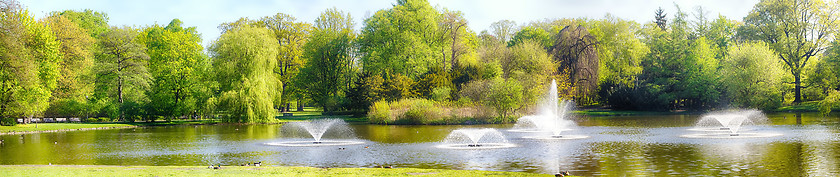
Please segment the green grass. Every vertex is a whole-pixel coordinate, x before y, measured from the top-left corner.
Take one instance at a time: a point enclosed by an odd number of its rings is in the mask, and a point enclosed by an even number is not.
[[[223,166],[222,169],[211,169],[201,166],[91,166],[69,165],[5,165],[0,167],[0,174],[5,174],[2,176],[35,176],[39,177],[62,176],[188,176],[192,177],[205,176],[293,176],[297,177],[312,176],[340,176],[344,177],[351,176],[552,176],[545,174],[537,174],[517,172],[499,172],[487,171],[455,170],[398,168],[389,169],[377,168],[330,168],[326,169],[309,167],[243,167],[239,166],[229,167]]]
[[[366,122],[369,120],[365,117],[354,117],[347,115],[323,115],[323,111],[321,108],[309,107],[304,107],[304,111],[291,111],[286,113],[292,113],[293,116],[283,116],[282,112],[275,117],[281,122],[289,122],[300,121],[317,118],[339,118],[343,119],[348,122]]]
[[[20,124],[13,126],[0,126],[0,133],[17,132],[42,131],[62,130],[73,129],[92,128],[115,127],[123,127],[146,126],[157,126],[180,125],[189,125],[210,124],[214,124],[219,122],[216,120],[210,120],[188,121],[174,120],[176,121],[164,122],[166,121],[146,122],[126,122],[118,123],[120,122],[110,123],[52,123],[24,124]]]
[[[120,123],[40,123],[38,124],[20,124],[13,126],[0,126],[0,133],[16,132],[35,131],[41,131],[60,130],[71,129],[90,128],[113,127],[132,127],[136,125]]]
[[[819,101],[809,101],[807,102],[803,102],[799,104],[793,104],[781,107],[775,110],[774,112],[819,112]]]

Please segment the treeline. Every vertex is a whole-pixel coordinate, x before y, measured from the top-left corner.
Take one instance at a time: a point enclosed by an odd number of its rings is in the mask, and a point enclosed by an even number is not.
[[[720,16],[712,17],[700,6],[688,13],[677,6],[677,12],[652,11],[650,23],[640,24],[609,15],[601,19],[551,19],[521,24],[506,20],[493,23],[488,31],[472,32],[462,12],[433,6],[424,0],[398,0],[392,8],[378,11],[364,21],[359,32],[350,14],[335,8],[325,10],[313,23],[303,22],[288,14],[281,13],[256,19],[244,18],[218,26],[224,33],[208,47],[206,55],[194,27],[183,27],[177,18],[165,26],[113,27],[107,24],[107,15],[89,10],[54,12],[44,19],[35,20],[16,1],[4,0],[2,10],[2,54],[0,74],[0,116],[11,118],[46,116],[105,117],[126,121],[218,116],[229,122],[271,122],[278,111],[291,111],[293,104],[314,103],[329,113],[351,113],[369,116],[371,122],[437,124],[474,122],[511,122],[519,115],[530,113],[552,79],[558,80],[558,94],[581,105],[598,105],[631,110],[702,110],[735,107],[774,109],[784,104],[818,100],[829,106],[837,100],[840,87],[840,42],[834,39],[839,25],[837,1],[763,0],[741,21]]]

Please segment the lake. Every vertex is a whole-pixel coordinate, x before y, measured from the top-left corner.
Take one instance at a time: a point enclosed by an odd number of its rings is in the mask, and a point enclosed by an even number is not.
[[[579,127],[567,133],[590,136],[584,139],[570,140],[543,140],[525,139],[526,133],[508,131],[514,124],[491,125],[403,126],[355,124],[348,125],[356,141],[363,143],[355,145],[308,147],[270,146],[265,143],[310,140],[304,133],[287,131],[282,125],[212,125],[149,127],[0,136],[5,141],[0,147],[0,165],[32,164],[117,165],[184,165],[188,166],[235,165],[261,161],[263,165],[279,166],[350,167],[371,167],[392,165],[398,167],[515,171],[552,174],[560,170],[569,170],[573,175],[648,176],[735,176],[840,176],[840,115],[825,117],[816,114],[774,113],[768,115],[770,124],[751,127],[752,131],[780,133],[780,137],[721,139],[686,138],[680,136],[692,133],[691,129],[698,120],[699,115],[673,115],[594,117],[578,117],[575,121]],[[461,150],[436,148],[450,132],[460,128],[496,128],[516,147],[499,149]],[[323,139],[330,139],[336,137],[327,132]]]

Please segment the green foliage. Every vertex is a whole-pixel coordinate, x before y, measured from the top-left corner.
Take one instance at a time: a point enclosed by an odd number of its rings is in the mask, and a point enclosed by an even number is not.
[[[63,61],[59,64],[61,76],[58,78],[57,87],[54,91],[52,100],[57,100],[70,99],[78,101],[83,101],[92,94],[94,78],[92,70],[94,64],[93,53],[95,40],[89,35],[85,29],[81,28],[64,16],[50,16],[43,20],[44,23],[48,24],[60,45],[59,51],[63,57]]]
[[[837,106],[840,101],[840,91],[834,90],[830,92],[826,98],[819,102],[819,111],[823,116],[827,116],[832,110],[832,108]]]
[[[806,71],[806,76],[804,82],[811,87],[805,89],[805,92],[811,91],[823,96],[826,95],[828,90],[840,90],[840,40],[835,40],[826,50],[823,54],[815,64]],[[813,99],[818,99],[823,97],[810,96]],[[803,94],[804,98],[810,95],[808,94]]]
[[[447,87],[438,87],[433,89],[430,96],[432,100],[439,102],[444,102],[449,101],[452,90],[451,88]]]
[[[755,38],[764,41],[779,57],[783,61],[785,68],[794,78],[794,102],[802,102],[801,90],[806,87],[802,85],[802,76],[808,65],[828,44],[839,27],[840,17],[836,12],[840,3],[811,0],[763,0],[757,4],[744,20],[746,24],[744,31],[750,31],[755,32]]]
[[[518,81],[509,79],[507,80],[497,79],[493,81],[493,82],[487,94],[487,98],[483,104],[493,107],[496,111],[502,121],[499,122],[511,122],[515,120],[508,116],[514,113],[517,109],[521,107],[523,98],[523,87]]]
[[[375,102],[368,113],[368,118],[371,123],[384,124],[406,124],[417,125],[440,124],[461,124],[470,122],[475,120],[476,115],[474,108],[464,107],[458,107],[444,104],[440,102],[419,98],[409,98],[391,102],[383,100]],[[483,122],[489,122],[487,119]]]
[[[741,107],[756,108],[768,110],[778,108],[782,103],[781,86],[784,72],[777,56],[763,43],[744,43],[746,44],[735,45],[729,48],[729,56],[721,62],[721,82],[725,89],[728,96],[732,101],[735,106]]]
[[[551,34],[543,29],[535,26],[527,26],[516,32],[512,39],[508,43],[508,47],[515,46],[519,44],[527,41],[531,41],[536,42],[540,46],[545,49],[549,48],[553,45],[552,36]]]
[[[277,45],[269,30],[263,28],[245,27],[239,27],[228,31],[219,38],[210,48],[213,59],[213,66],[221,93],[218,99],[217,106],[229,114],[224,121],[249,123],[258,122],[272,122],[276,113],[274,106],[274,99],[277,94],[275,89],[280,85],[272,72],[276,64]]]
[[[208,58],[204,55],[200,37],[195,30],[195,27],[184,28],[179,25],[183,22],[177,19],[173,19],[168,26],[164,27],[156,25],[142,29],[139,40],[143,42],[147,48],[147,52],[150,56],[149,63],[149,68],[150,74],[154,77],[154,81],[148,94],[153,104],[152,107],[160,107],[148,112],[157,115],[169,118],[181,116],[189,114],[196,110],[195,101],[191,102],[186,100],[196,100],[196,92],[201,91],[198,87],[207,87],[202,80],[202,71],[207,70],[210,66]]]
[[[17,122],[15,118],[11,117],[0,117],[0,126],[13,126],[17,125]]]
[[[436,68],[431,70],[428,72],[421,75],[413,85],[413,92],[424,98],[431,99],[432,97],[432,93],[435,88],[446,87],[451,87],[452,81],[450,81],[449,73],[444,71],[441,69]]]
[[[4,1],[0,19],[3,27],[0,45],[0,84],[0,117],[7,118],[26,117],[26,123],[31,118],[44,112],[48,107],[50,98],[60,74],[58,65],[63,61],[59,50],[60,44],[52,33],[51,29],[41,22],[36,22],[27,10],[22,9],[16,1]]]
[[[82,10],[84,11],[67,10],[60,12],[51,12],[49,16],[61,16],[65,17],[85,30],[91,37],[95,38],[99,38],[102,33],[109,31],[111,27],[108,24],[109,19],[107,14],[89,9]]]
[[[329,9],[321,14],[321,15],[316,21],[316,27],[313,31],[309,41],[304,46],[304,56],[308,61],[298,77],[301,81],[303,90],[302,91],[324,108],[325,112],[335,111],[339,105],[339,100],[342,95],[342,91],[346,89],[350,82],[353,61],[351,57],[355,35],[353,32],[353,26],[352,19],[348,13],[341,12],[336,9]]]
[[[374,73],[390,73],[399,74],[414,78],[426,72],[432,67],[441,65],[442,52],[443,43],[439,33],[438,18],[441,14],[425,0],[406,0],[400,2],[390,9],[378,11],[366,20],[359,40],[360,52],[365,55],[360,57],[366,71]]]
[[[149,88],[153,80],[147,68],[149,60],[149,56],[146,52],[146,47],[138,38],[139,34],[137,30],[127,27],[115,28],[101,34],[100,39],[97,46],[99,47],[96,57],[97,63],[96,67],[97,75],[97,87],[99,97],[108,97],[120,104],[124,103],[126,100],[138,102],[146,99],[145,91]],[[124,115],[124,111],[120,111],[120,118]]]
[[[641,29],[640,25],[632,21],[627,21],[611,15],[607,15],[603,19],[590,21],[589,26],[589,32],[597,39],[598,43],[597,50],[600,61],[599,81],[602,85],[609,83],[627,86],[632,86],[635,77],[642,72],[641,61],[644,55],[648,53],[649,49],[637,36],[636,32]]]

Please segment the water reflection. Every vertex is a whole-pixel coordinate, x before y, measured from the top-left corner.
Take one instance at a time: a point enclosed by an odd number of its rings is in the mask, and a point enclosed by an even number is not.
[[[591,136],[587,139],[546,141],[520,138],[526,133],[502,131],[511,143],[518,144],[516,148],[484,150],[451,150],[434,148],[453,130],[460,128],[486,128],[509,129],[513,125],[428,126],[350,125],[359,140],[366,144],[337,147],[283,147],[262,145],[267,142],[303,139],[281,131],[281,125],[248,125],[148,127],[132,129],[120,129],[0,136],[5,141],[0,147],[0,164],[49,164],[112,165],[234,165],[262,161],[264,165],[339,167],[374,167],[384,165],[402,167],[520,171],[552,174],[566,169],[576,175],[649,176],[840,176],[840,133],[837,115],[826,117],[815,114],[778,113],[768,115],[771,125],[756,127],[762,131],[783,133],[782,137],[739,139],[692,139],[679,137],[695,124],[698,116],[688,115],[611,117],[582,117],[577,120],[581,128],[572,133]]]

